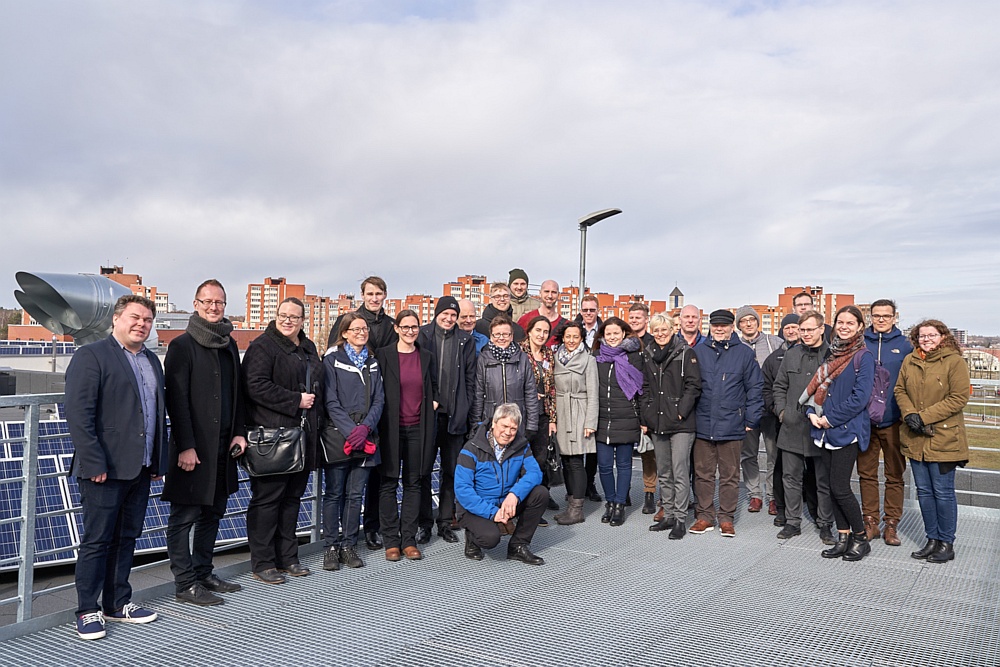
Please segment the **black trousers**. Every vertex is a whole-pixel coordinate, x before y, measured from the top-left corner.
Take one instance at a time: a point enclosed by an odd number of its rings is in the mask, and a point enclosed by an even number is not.
[[[772,496],[777,508],[778,515],[784,515],[785,506],[785,499],[784,486],[782,478],[783,471],[782,456],[781,450],[775,446],[774,449],[774,458],[772,476],[773,476],[772,489]]]
[[[421,425],[403,426],[399,429],[400,456],[402,472],[383,470],[381,476],[379,499],[381,529],[385,548],[401,548],[416,545],[415,535],[417,530],[424,476],[419,468],[421,457]],[[403,489],[402,502],[397,506],[397,489],[401,480]]]
[[[167,552],[177,591],[183,591],[212,574],[214,549],[220,522],[225,513],[228,500],[226,477],[227,460],[220,458],[218,465],[212,505],[199,505],[171,503],[166,533]],[[194,533],[193,541],[191,537],[192,528]]]
[[[567,494],[580,499],[585,497],[587,482],[584,459],[585,454],[579,455],[563,455],[562,458],[566,488]],[[596,455],[585,455],[596,460]]]
[[[363,503],[363,529],[367,532],[378,532],[380,529],[380,481],[378,475],[369,475],[366,485]]]
[[[851,487],[851,479],[855,466],[859,449],[857,442],[833,450],[824,448],[819,458],[820,474],[828,475],[831,495],[833,502],[833,511],[838,531],[850,530],[858,534],[865,530],[859,502]]]
[[[535,487],[523,501],[519,503],[516,509],[517,526],[509,541],[509,548],[521,545],[529,545],[538,527],[538,523],[547,506],[549,498],[549,491],[543,486],[539,485]],[[464,511],[459,520],[459,526],[465,529],[468,539],[481,548],[489,549],[495,547],[499,543],[501,536],[497,522]]]
[[[304,470],[299,473],[261,477],[250,477],[251,497],[246,516],[248,541],[251,556],[252,572],[258,572],[273,568],[281,569],[299,563],[296,531],[300,502],[308,482],[310,471]]]
[[[596,489],[595,481],[597,470],[597,452],[584,455],[585,461],[586,488],[595,487]]]
[[[449,415],[438,413],[435,434],[435,448],[440,454],[439,498],[437,523],[439,528],[449,527],[455,515],[454,474],[458,456],[466,441],[466,434],[453,435],[448,432]],[[419,526],[429,529],[434,525],[431,485],[431,478],[429,474],[422,482],[419,519]]]
[[[542,485],[548,488],[549,484],[548,473],[545,464],[549,439],[549,432],[548,434],[550,420],[547,414],[543,413],[539,415],[537,432],[534,438],[534,442],[529,443],[531,448],[532,454],[542,471]]]

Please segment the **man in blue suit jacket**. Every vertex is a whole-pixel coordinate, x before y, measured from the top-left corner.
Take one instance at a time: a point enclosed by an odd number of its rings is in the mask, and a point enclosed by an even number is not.
[[[158,479],[166,469],[164,382],[162,367],[157,357],[144,346],[153,326],[155,303],[144,297],[131,295],[119,298],[114,310],[112,336],[80,348],[74,355],[66,373],[65,398],[66,415],[74,450],[71,474],[78,478],[83,514],[83,531],[76,569],[76,586],[78,595],[77,630],[82,639],[98,639],[105,636],[104,620],[141,624],[156,620],[156,613],[131,603],[130,573],[136,541],[143,527],[152,479]],[[97,602],[102,595],[103,613]]]

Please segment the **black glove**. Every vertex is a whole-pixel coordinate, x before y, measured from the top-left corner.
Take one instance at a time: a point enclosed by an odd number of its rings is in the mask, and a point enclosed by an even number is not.
[[[903,421],[913,432],[920,434],[926,434],[925,426],[921,417],[917,413],[913,413],[904,416]]]
[[[527,430],[526,428],[525,435],[529,443],[534,443],[535,439],[538,434],[538,430]]]

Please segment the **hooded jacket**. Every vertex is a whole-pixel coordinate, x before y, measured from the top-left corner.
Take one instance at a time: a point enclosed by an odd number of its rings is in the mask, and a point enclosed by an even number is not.
[[[661,365],[654,361],[651,347],[644,348],[641,355],[645,380],[649,387],[640,401],[643,422],[651,433],[662,435],[678,433],[692,433],[696,432],[695,408],[701,393],[701,373],[697,358],[686,342],[671,337],[668,347],[667,356]]]
[[[533,489],[542,482],[542,473],[521,430],[517,432],[514,440],[504,449],[499,462],[488,440],[486,428],[482,428],[468,441],[458,456],[454,479],[455,497],[459,504],[459,518],[465,511],[486,519],[493,519],[508,493],[514,493],[520,502],[524,501]]]
[[[865,344],[875,357],[876,361],[882,364],[890,373],[890,387],[894,387],[897,381],[900,369],[906,356],[912,352],[913,348],[910,342],[897,327],[893,326],[889,332],[883,333],[875,332],[871,326],[864,331]],[[891,392],[886,398],[885,412],[882,421],[875,426],[879,428],[886,428],[899,421],[902,416],[894,396]]]
[[[758,428],[763,411],[763,378],[753,350],[741,342],[734,332],[728,340],[718,341],[711,337],[705,338],[702,343],[693,348],[701,368],[702,391],[696,412],[696,432],[699,439],[711,441],[744,440],[748,428]]]
[[[951,348],[940,348],[929,353],[923,360],[916,350],[904,358],[894,390],[895,397],[902,415],[918,414],[925,424],[934,428],[934,436],[913,433],[905,424],[900,427],[901,452],[908,458],[921,461],[954,462],[968,461],[969,455],[965,427],[964,408],[968,401],[970,383],[968,366],[960,351]]]

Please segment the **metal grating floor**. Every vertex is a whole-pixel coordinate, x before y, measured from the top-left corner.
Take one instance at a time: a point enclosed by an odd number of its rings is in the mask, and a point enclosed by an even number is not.
[[[628,665],[928,666],[932,665],[996,667],[1000,662],[1000,511],[961,506],[956,562],[932,566],[910,559],[909,552],[924,543],[917,505],[908,501],[900,530],[904,545],[895,549],[876,541],[872,555],[860,563],[823,560],[817,532],[805,521],[803,535],[781,543],[768,514],[747,514],[742,496],[734,540],[722,538],[717,531],[669,542],[666,533],[648,533],[649,518],[633,508],[624,527],[612,528],[599,522],[602,505],[587,503],[588,521],[578,526],[539,528],[532,547],[548,561],[540,569],[506,561],[503,545],[491,551],[482,563],[464,559],[461,545],[448,545],[435,537],[420,562],[385,563],[381,552],[362,552],[366,568],[324,573],[319,552],[303,559],[316,573],[281,586],[265,586],[244,573],[235,579],[245,587],[220,607],[203,609],[160,598],[149,603],[162,617],[150,626],[110,625],[107,639],[83,643],[68,623],[5,642],[0,648],[2,665],[217,665],[221,664],[443,666]],[[640,473],[635,470],[632,497],[642,498]],[[563,489],[553,493],[562,502]]]

